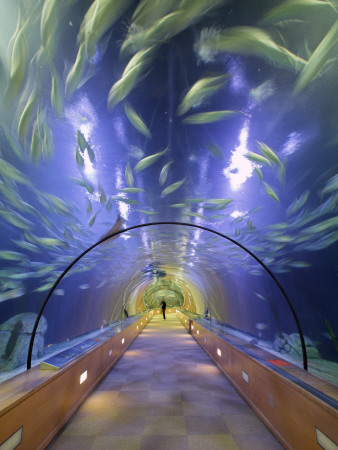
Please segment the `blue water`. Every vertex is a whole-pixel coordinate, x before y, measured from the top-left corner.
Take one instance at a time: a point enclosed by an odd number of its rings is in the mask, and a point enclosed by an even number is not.
[[[306,8],[295,15],[290,11],[276,23],[260,24],[260,18],[283,2],[260,1],[222,2],[193,19],[188,0],[172,2],[172,8],[158,17],[182,8],[190,19],[180,29],[180,17],[164,37],[153,32],[154,40],[138,49],[120,54],[138,2],[132,2],[115,23],[107,28],[95,45],[95,54],[85,57],[86,68],[72,95],[64,96],[66,81],[79,49],[79,29],[92,1],[66,1],[62,11],[56,8],[47,29],[55,40],[50,61],[35,56],[41,45],[40,28],[42,6],[47,9],[57,3],[25,1],[19,30],[24,30],[27,43],[27,57],[22,49],[14,59],[10,38],[19,39],[15,30],[18,14],[17,2],[0,0],[2,12],[0,41],[1,61],[0,86],[3,97],[0,118],[1,160],[9,163],[28,178],[23,182],[5,166],[0,167],[1,250],[21,253],[17,255],[0,253],[0,311],[1,323],[23,312],[38,313],[52,285],[71,261],[108,232],[120,214],[126,227],[158,221],[187,222],[219,231],[248,248],[268,267],[281,283],[294,307],[304,334],[314,342],[322,360],[338,361],[338,354],[334,335],[338,336],[337,275],[337,103],[337,38],[327,52],[319,47],[338,16],[330,7]],[[282,333],[298,333],[297,326],[285,299],[269,275],[244,251],[207,231],[177,226],[152,226],[138,229],[94,250],[75,265],[76,271],[61,281],[43,313],[49,325],[44,340],[48,345],[84,334],[107,323],[124,318],[125,307],[132,316],[145,308],[141,294],[151,282],[160,284],[161,275],[148,268],[155,267],[179,286],[196,297],[189,307],[202,316],[207,309],[217,321],[271,342]],[[143,50],[156,43],[156,50],[136,79],[134,87],[112,108],[107,108],[108,95],[137,50]],[[228,47],[208,61],[197,50],[198,42],[206,29],[220,35],[237,27],[257,27],[264,36],[250,44],[257,30],[245,28],[244,45],[238,36],[227,42]],[[197,100],[183,116],[177,115],[177,109],[184,96],[198,80],[228,74],[228,79],[215,92]],[[199,124],[183,123],[189,115],[224,110],[236,111],[235,115],[226,119]],[[284,66],[264,46],[286,49],[303,60],[301,67],[293,69]],[[18,132],[19,120],[35,88],[37,93],[31,116],[21,140]],[[126,100],[149,128],[151,138],[147,137],[128,118],[123,104]],[[60,83],[58,98],[63,105],[58,115],[51,103],[52,78],[50,65],[54,67]],[[316,76],[311,76],[297,95],[293,91],[308,62],[319,64]],[[33,126],[37,118],[42,155],[35,157],[31,152]],[[91,161],[88,149],[81,154],[81,167],[76,160],[79,130],[96,158]],[[138,161],[167,149],[153,164],[135,171]],[[15,85],[10,76],[11,70],[24,59],[21,83]],[[265,156],[257,141],[269,147],[279,159],[279,164]],[[166,180],[161,186],[159,181],[161,169],[170,162]],[[263,163],[247,158],[249,151],[268,159]],[[181,185],[167,194],[163,190],[180,180]],[[128,163],[133,173],[133,182],[125,175]],[[8,102],[5,96],[10,87],[15,91]],[[140,188],[139,192],[122,192],[126,188]],[[254,168],[261,170],[262,180],[254,172]],[[153,5],[148,14],[155,14],[157,6]],[[147,24],[141,33],[146,34],[151,26]],[[22,241],[35,246],[22,248]],[[104,26],[101,18],[95,29]],[[222,206],[221,199],[232,200]],[[59,240],[46,243],[45,238]]]

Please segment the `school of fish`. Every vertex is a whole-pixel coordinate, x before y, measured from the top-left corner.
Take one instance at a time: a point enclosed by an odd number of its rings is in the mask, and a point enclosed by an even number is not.
[[[338,174],[328,172],[313,191],[310,186],[290,202],[285,182],[289,163],[281,148],[275,148],[268,142],[257,141],[244,155],[256,174],[257,202],[251,209],[235,217],[231,214],[237,209],[237,202],[225,189],[224,197],[210,191],[210,199],[195,189],[189,169],[181,167],[182,161],[172,153],[171,143],[165,147],[159,142],[157,151],[146,151],[150,139],[156,147],[156,131],[148,117],[144,116],[132,95],[149,75],[160,57],[162,48],[181,33],[194,28],[196,37],[191,50],[200,64],[207,66],[228,55],[256,58],[264,63],[292,73],[294,81],[291,96],[298,97],[335,64],[334,50],[338,37],[338,15],[336,2],[321,0],[284,1],[264,14],[255,26],[204,28],[199,26],[205,18],[232,3],[226,0],[140,0],[94,0],[80,21],[73,47],[73,60],[60,64],[59,57],[61,36],[59,30],[69,22],[68,15],[77,5],[77,0],[43,0],[29,10],[19,1],[16,27],[5,52],[0,53],[1,114],[0,119],[0,221],[9,238],[0,252],[0,302],[25,296],[31,288],[29,281],[34,280],[34,292],[46,293],[53,285],[65,266],[100,237],[92,233],[97,225],[116,231],[123,225],[119,213],[121,205],[144,220],[163,220],[163,207],[175,213],[176,220],[213,227],[231,236],[257,254],[276,274],[309,267],[310,262],[298,260],[297,252],[320,252],[338,241]],[[30,173],[53,170],[53,161],[59,158],[58,140],[54,134],[55,121],[62,120],[66,107],[101,69],[95,59],[108,53],[112,30],[127,13],[129,18],[123,41],[117,43],[124,69],[113,73],[104,103],[113,115],[118,108],[131,131],[129,147],[121,164],[122,182],[117,190],[90,178],[85,169],[90,165],[100,171],[100,150],[79,126],[72,138],[72,154],[78,170],[66,179],[82,197],[84,206],[68,197],[57,196],[51,181],[49,193],[44,182],[38,187],[31,180]],[[233,75],[225,70],[216,72],[211,70],[190,80],[177,96],[173,114],[175,124],[188,132],[193,128],[206,128],[246,119],[247,113],[227,104],[213,109],[213,100],[224,95]],[[307,57],[292,50],[273,31],[309,16],[313,11],[318,15],[330,12],[333,22],[319,38]],[[112,247],[120,257],[129,254],[125,249],[129,242],[119,239],[103,246],[95,255],[78,264],[77,271],[89,271],[95,266],[98,255],[106,259]],[[239,248],[233,247],[227,253],[226,267],[229,271],[237,264],[256,274],[258,268]],[[230,153],[209,135],[203,145],[205,156],[219,160],[219,174]],[[281,221],[260,227],[256,221],[260,211],[271,207],[277,209]],[[201,246],[204,253],[214,258],[223,254],[223,247],[218,242]],[[152,193],[144,188],[143,180],[155,175]],[[178,260],[185,261],[189,254],[187,245],[186,252],[178,255]],[[131,149],[137,149],[141,141],[144,149],[133,156]],[[85,291],[90,287],[86,282],[77,287]],[[107,223],[106,214],[111,212],[111,221]],[[63,296],[65,290],[59,289],[56,295]]]

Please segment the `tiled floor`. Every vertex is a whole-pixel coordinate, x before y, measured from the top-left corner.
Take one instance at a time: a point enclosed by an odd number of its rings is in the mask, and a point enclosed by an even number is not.
[[[114,367],[55,438],[48,447],[49,450],[67,449],[96,450],[102,449],[123,450],[208,450],[229,449],[266,450],[283,449],[271,433],[227,381],[220,371],[196,342],[186,331],[173,313],[165,321],[159,316],[155,316]]]

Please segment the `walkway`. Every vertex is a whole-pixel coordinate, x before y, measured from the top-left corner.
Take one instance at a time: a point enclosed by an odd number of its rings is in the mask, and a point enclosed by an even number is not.
[[[155,316],[118,362],[49,445],[48,450],[70,449],[93,450],[103,449],[122,450],[214,450],[222,449],[275,450],[282,448],[275,438],[226,380],[218,368],[179,322],[175,315],[171,313],[164,322],[160,316]]]

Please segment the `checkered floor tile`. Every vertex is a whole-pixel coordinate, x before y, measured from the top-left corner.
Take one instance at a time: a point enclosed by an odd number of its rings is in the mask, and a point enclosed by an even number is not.
[[[49,450],[69,449],[96,450],[103,449],[122,450],[196,450],[241,449],[245,450],[280,449],[283,448],[251,409],[236,392],[217,367],[191,336],[186,331],[174,314],[168,314],[165,322],[161,316],[155,316],[127,350],[111,371],[87,399],[71,419],[48,446]]]

